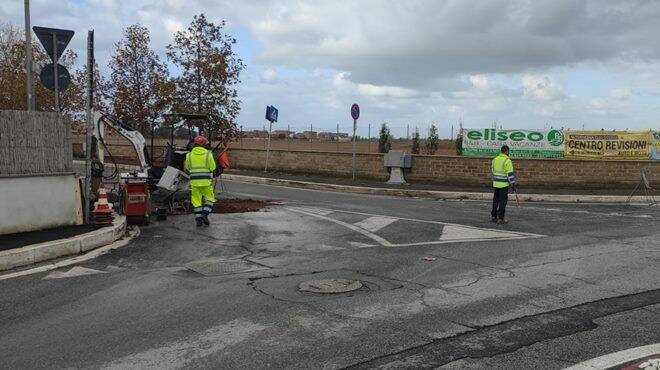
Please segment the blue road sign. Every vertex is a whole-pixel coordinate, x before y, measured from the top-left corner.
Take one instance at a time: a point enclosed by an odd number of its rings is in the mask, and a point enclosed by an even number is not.
[[[271,122],[277,122],[278,118],[278,109],[273,106],[267,106],[266,111],[266,119]]]
[[[52,63],[45,66],[41,71],[40,76],[40,80],[43,85],[48,89],[52,91],[56,90],[55,89],[54,72],[54,66]],[[57,70],[58,74],[58,89],[60,92],[65,90],[69,85],[71,81],[71,77],[67,69],[62,65],[58,64]]]
[[[354,120],[356,120],[359,118],[360,114],[360,109],[358,104],[353,104],[351,107],[351,115]]]

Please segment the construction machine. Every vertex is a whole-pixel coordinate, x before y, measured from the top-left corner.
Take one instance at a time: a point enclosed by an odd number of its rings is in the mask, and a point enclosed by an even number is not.
[[[98,188],[98,184],[102,181],[117,184],[114,194],[119,204],[119,212],[125,214],[130,223],[137,223],[146,224],[150,222],[151,214],[155,213],[159,219],[164,219],[172,210],[178,206],[177,195],[184,195],[180,198],[187,198],[186,194],[188,190],[188,176],[183,170],[183,163],[187,154],[191,148],[190,143],[185,147],[177,147],[174,138],[175,127],[183,125],[188,127],[190,142],[195,133],[189,122],[194,119],[207,119],[207,116],[194,114],[173,114],[169,116],[180,120],[172,125],[172,132],[170,140],[166,147],[165,163],[164,167],[153,165],[144,136],[137,130],[111,116],[95,113],[94,118],[92,170],[92,183],[94,188]],[[104,141],[106,126],[130,142],[135,151],[139,165],[136,170],[124,172],[119,172],[117,163]],[[114,165],[114,171],[108,176],[104,176],[106,155]]]

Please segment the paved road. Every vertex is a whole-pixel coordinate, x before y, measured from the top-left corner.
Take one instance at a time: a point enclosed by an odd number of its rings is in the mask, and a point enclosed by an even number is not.
[[[660,342],[660,253],[659,208],[615,205],[577,205],[533,204],[509,208],[511,225],[497,226],[489,223],[489,205],[482,202],[458,202],[378,197],[235,183],[228,183],[227,197],[247,197],[279,200],[279,204],[265,212],[213,215],[210,228],[195,229],[191,216],[175,217],[142,229],[142,235],[125,247],[72,268],[0,281],[0,356],[3,368],[369,368],[377,367],[516,368],[558,369],[608,353]],[[359,280],[363,287],[353,292],[330,295],[299,292],[301,282],[329,278]]]

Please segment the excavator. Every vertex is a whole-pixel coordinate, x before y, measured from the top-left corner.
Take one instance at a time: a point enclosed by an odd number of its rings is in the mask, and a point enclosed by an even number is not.
[[[208,116],[199,114],[183,113],[166,114],[164,118],[173,120],[170,139],[166,146],[164,167],[154,165],[150,156],[144,136],[130,126],[109,115],[94,113],[94,129],[92,133],[92,189],[97,189],[101,181],[118,184],[113,193],[119,204],[118,211],[126,216],[129,223],[148,224],[153,213],[161,221],[176,208],[183,208],[181,200],[187,199],[189,176],[183,171],[183,165],[186,155],[191,149],[193,137],[197,134],[194,129],[201,133],[205,125],[192,125],[193,120],[208,123]],[[119,167],[104,141],[106,126],[125,139],[133,146],[137,157],[138,169],[126,172],[118,172]],[[184,127],[188,129],[189,138],[187,147],[178,147],[174,139],[174,132],[177,127]],[[218,176],[224,168],[228,168],[228,160],[227,147],[217,155]],[[108,158],[114,165],[114,171],[107,176],[105,169],[106,152]],[[213,149],[216,154],[222,142]]]

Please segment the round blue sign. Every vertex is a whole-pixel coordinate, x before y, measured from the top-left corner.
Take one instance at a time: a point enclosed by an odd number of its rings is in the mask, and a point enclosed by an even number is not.
[[[358,105],[359,104],[353,104],[351,107],[351,115],[354,120],[356,120],[359,118],[360,114],[360,109]]]

